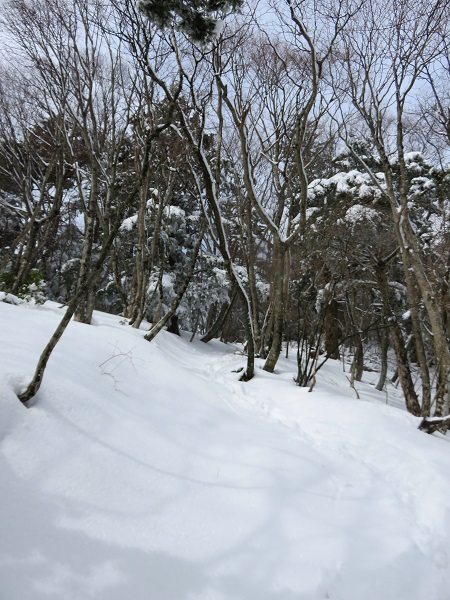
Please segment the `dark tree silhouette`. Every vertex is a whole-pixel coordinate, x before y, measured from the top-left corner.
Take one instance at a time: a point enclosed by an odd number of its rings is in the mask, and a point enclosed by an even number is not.
[[[214,33],[217,21],[215,17],[218,11],[227,10],[237,10],[243,5],[243,0],[166,0],[162,2],[159,0],[140,0],[139,5],[140,10],[159,26],[163,28],[173,24],[188,35],[195,41],[204,41],[211,37]]]

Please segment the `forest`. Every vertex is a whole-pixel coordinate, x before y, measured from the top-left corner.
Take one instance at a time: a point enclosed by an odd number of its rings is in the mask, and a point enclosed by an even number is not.
[[[274,373],[281,354],[293,353],[297,358],[296,385],[313,389],[317,373],[329,359],[351,356],[350,384],[361,380],[367,356],[378,358],[378,390],[385,389],[389,360],[395,360],[395,378],[410,414],[423,418],[421,428],[428,432],[450,428],[450,221],[450,6],[447,0],[322,0],[303,0],[155,2],[148,0],[5,0],[0,19],[0,291],[5,302],[19,296],[37,304],[52,300],[67,308],[39,360],[33,379],[18,397],[25,404],[38,393],[48,359],[71,319],[89,325],[95,309],[121,316],[128,327],[138,328],[147,320],[151,325],[144,338],[150,343],[162,329],[189,331],[206,343],[214,338],[243,344],[247,364],[239,376],[243,382],[253,379],[256,357],[264,359],[263,370]]]

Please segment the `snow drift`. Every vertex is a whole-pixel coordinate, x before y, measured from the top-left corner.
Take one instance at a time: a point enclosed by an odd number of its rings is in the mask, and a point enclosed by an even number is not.
[[[350,389],[340,363],[330,361],[322,371],[312,394],[293,385],[294,364],[284,359],[273,376],[258,369],[255,379],[244,385],[232,371],[244,365],[244,358],[217,341],[207,345],[162,332],[151,345],[142,339],[144,333],[125,326],[119,317],[96,312],[93,326],[72,323],[55,350],[34,406],[26,411],[15,395],[30,379],[39,354],[62,314],[57,304],[48,302],[43,307],[0,305],[0,468],[2,487],[0,498],[0,599],[132,600],[448,600],[450,592],[449,542],[450,514],[449,446],[446,439],[417,432],[417,420],[401,410],[385,405],[386,395],[375,391],[369,380],[359,385],[360,401]]]

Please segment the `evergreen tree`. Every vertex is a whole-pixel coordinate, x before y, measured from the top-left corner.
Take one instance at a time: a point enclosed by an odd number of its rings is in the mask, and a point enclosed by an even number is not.
[[[195,41],[205,41],[213,35],[216,29],[217,21],[214,15],[219,11],[228,9],[237,10],[243,4],[243,0],[166,0],[162,2],[159,0],[140,0],[139,5],[140,10],[159,26],[163,28],[173,24],[188,35]]]

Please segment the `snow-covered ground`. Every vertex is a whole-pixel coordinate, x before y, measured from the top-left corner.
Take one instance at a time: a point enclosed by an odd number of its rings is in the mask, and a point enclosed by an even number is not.
[[[270,375],[258,369],[255,379],[241,384],[233,371],[246,363],[234,348],[215,342],[207,345],[163,332],[149,345],[142,333],[122,324],[120,318],[96,312],[93,326],[72,323],[53,354],[35,405],[27,411],[14,394],[29,381],[39,354],[62,314],[54,302],[41,307],[0,305],[0,600],[192,600],[448,600],[450,596],[450,446],[444,436],[429,436],[416,430],[417,420],[401,410],[386,405],[386,394],[374,391],[375,373],[368,373],[366,382],[357,384],[360,400],[349,386],[341,363],[331,361],[323,368],[312,393],[293,385],[294,361],[281,360],[276,374]]]

